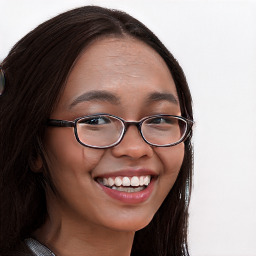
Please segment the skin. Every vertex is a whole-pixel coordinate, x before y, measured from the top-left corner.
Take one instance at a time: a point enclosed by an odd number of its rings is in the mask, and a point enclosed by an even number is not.
[[[94,149],[82,146],[75,138],[73,128],[62,128],[48,127],[44,141],[47,154],[50,173],[57,190],[57,196],[47,187],[48,217],[46,223],[35,233],[35,237],[58,255],[65,256],[116,255],[129,256],[135,231],[145,227],[151,220],[174,184],[180,169],[184,155],[184,143],[171,147],[153,147],[144,142],[135,126],[130,126],[121,143],[109,149]],[[99,113],[107,113],[115,115],[129,121],[137,121],[146,116],[157,114],[167,114],[180,115],[180,107],[174,81],[163,59],[151,48],[138,40],[126,38],[107,38],[98,40],[90,45],[81,55],[75,64],[68,78],[65,89],[57,105],[52,113],[51,118],[67,120],[73,120],[81,116]],[[141,168],[151,169],[157,176],[153,192],[145,202],[134,204],[123,203],[108,196],[94,179],[99,176],[126,169],[137,170]],[[116,96],[119,101],[114,103],[104,99],[95,99],[72,104],[81,94],[97,90],[106,91]],[[152,93],[168,93],[173,95],[176,101],[161,99],[148,101],[148,96]]]

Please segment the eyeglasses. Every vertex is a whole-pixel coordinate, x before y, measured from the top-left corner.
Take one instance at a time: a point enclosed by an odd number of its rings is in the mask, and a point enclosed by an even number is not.
[[[48,122],[48,126],[63,127],[74,127],[75,136],[78,142],[84,146],[98,149],[109,148],[114,146],[121,142],[129,126],[134,125],[137,127],[144,141],[150,145],[160,147],[165,147],[177,145],[186,139],[191,130],[193,121],[180,116],[160,114],[162,115],[155,115],[143,118],[139,121],[126,121],[119,117],[107,114],[99,114],[95,115],[92,115],[80,117],[72,121],[49,119]]]

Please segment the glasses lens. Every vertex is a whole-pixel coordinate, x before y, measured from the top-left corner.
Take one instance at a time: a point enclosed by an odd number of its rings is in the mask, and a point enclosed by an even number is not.
[[[144,137],[148,142],[152,144],[161,146],[174,144],[180,141],[184,137],[187,130],[187,122],[184,120],[180,118],[171,116],[155,116],[157,117],[152,117],[147,119],[143,122],[141,130]]]
[[[110,146],[118,141],[123,133],[124,127],[123,122],[118,119],[114,117],[106,115],[91,116],[87,118],[80,119],[77,123],[77,134],[79,139],[82,143],[88,145],[86,146],[105,147]]]

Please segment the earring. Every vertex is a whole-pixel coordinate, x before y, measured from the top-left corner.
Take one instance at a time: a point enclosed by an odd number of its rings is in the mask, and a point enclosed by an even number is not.
[[[5,77],[3,69],[0,67],[0,97],[3,93],[5,88]]]

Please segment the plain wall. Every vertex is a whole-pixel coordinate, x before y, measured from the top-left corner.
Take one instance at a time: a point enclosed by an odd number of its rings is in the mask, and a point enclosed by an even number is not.
[[[195,117],[196,123],[194,133],[195,162],[194,173],[194,186],[190,212],[190,227],[189,232],[190,250],[192,256],[256,256],[255,232],[256,226],[256,205],[255,201],[256,189],[255,183],[256,177],[255,145],[256,141],[255,129],[256,125],[255,104],[256,86],[256,6],[255,1],[215,1],[153,0],[122,0],[89,1],[81,0],[0,0],[0,60],[3,60],[15,42],[40,23],[68,9],[88,4],[96,4],[126,11],[146,24],[164,43],[179,61],[185,72],[193,95]]]

